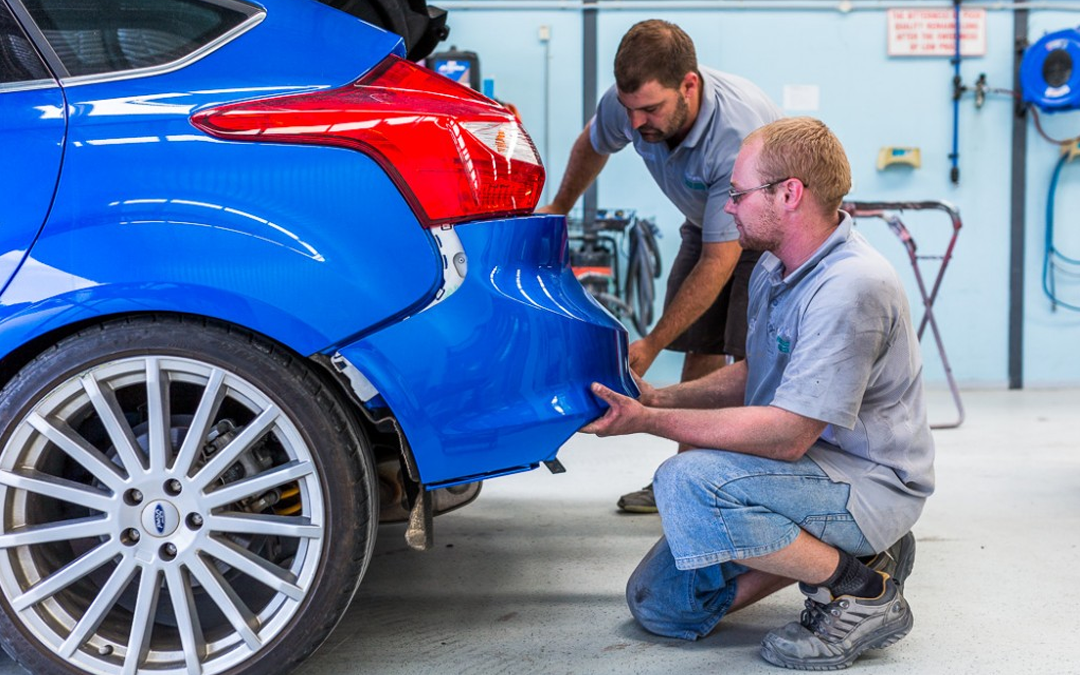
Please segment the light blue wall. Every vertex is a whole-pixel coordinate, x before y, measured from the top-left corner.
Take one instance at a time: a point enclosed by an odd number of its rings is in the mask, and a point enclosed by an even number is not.
[[[853,199],[867,201],[945,200],[958,206],[964,223],[935,308],[954,375],[964,385],[1006,386],[1008,379],[1008,341],[1012,98],[992,93],[980,110],[969,93],[962,101],[960,120],[960,186],[949,181],[953,118],[952,97],[953,67],[948,58],[889,58],[886,53],[886,6],[949,7],[946,3],[854,1],[855,11],[841,12],[834,9],[766,10],[757,3],[718,2],[705,9],[673,9],[659,1],[648,12],[622,8],[634,3],[615,3],[599,10],[598,60],[601,91],[612,84],[611,63],[621,34],[637,20],[658,17],[680,24],[695,41],[701,63],[751,78],[781,104],[785,85],[818,85],[821,105],[817,111],[788,110],[788,114],[812,114],[830,125],[847,147],[854,173]],[[570,146],[582,127],[582,13],[578,3],[446,2],[435,3],[450,9],[451,44],[480,53],[483,77],[494,79],[496,97],[516,104],[547,165],[550,191],[561,181]],[[1027,218],[1023,368],[1024,386],[1063,386],[1080,384],[1080,313],[1051,309],[1041,285],[1047,191],[1059,149],[1040,138],[1029,120]],[[667,262],[677,248],[677,228],[682,219],[654,185],[638,158],[630,150],[612,157],[599,182],[599,207],[628,207],[655,218],[666,234],[661,245]],[[964,2],[965,7],[987,7],[987,55],[963,59],[961,73],[966,85],[985,72],[991,88],[1010,89],[1013,81],[1013,12],[988,3]],[[1080,259],[1080,161],[1062,169],[1056,208],[1057,245],[1067,254]],[[894,264],[906,281],[916,318],[922,315],[921,302],[905,249],[880,220],[859,219],[859,228]],[[902,214],[923,254],[943,253],[951,230],[948,218],[939,211]],[[1031,12],[1029,38],[1033,42],[1046,32],[1080,25],[1080,3],[1038,3]],[[876,170],[877,153],[882,146],[919,146],[923,167]],[[1042,116],[1045,131],[1058,139],[1080,136],[1080,111]],[[945,378],[935,346],[924,341],[928,381],[939,384]],[[677,380],[677,360],[666,356],[650,372],[650,379]],[[537,38],[540,26],[550,26],[550,91],[544,94],[545,45]],[[1080,279],[1058,281],[1060,294],[1080,306]],[[939,264],[932,260],[921,263],[927,284],[932,283]]]

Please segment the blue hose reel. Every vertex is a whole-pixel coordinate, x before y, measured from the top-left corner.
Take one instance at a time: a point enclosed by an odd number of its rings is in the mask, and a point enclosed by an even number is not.
[[[1080,109],[1080,29],[1066,29],[1047,34],[1024,52],[1020,68],[1020,80],[1024,102],[1029,102],[1046,112],[1056,112]]]

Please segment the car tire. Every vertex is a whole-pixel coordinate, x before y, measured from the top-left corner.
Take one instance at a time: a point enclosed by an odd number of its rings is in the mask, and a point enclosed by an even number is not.
[[[43,674],[201,673],[205,675],[278,674],[291,671],[325,640],[349,605],[370,558],[378,519],[377,481],[367,437],[325,375],[300,356],[268,340],[230,326],[190,317],[140,316],[88,328],[57,343],[25,366],[0,394],[0,641],[7,652],[31,672]]]

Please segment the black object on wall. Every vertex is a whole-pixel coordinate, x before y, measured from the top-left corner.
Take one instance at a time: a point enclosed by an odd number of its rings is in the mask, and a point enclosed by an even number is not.
[[[597,0],[585,0],[583,8],[583,124],[588,123],[595,112],[597,101],[598,71],[597,47],[598,41],[598,8]],[[586,190],[583,196],[583,225],[590,226],[596,221],[598,194],[598,178]]]

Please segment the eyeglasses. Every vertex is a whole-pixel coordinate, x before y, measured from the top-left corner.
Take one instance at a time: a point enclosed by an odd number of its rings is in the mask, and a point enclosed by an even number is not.
[[[786,178],[754,187],[742,190],[737,190],[733,188],[729,188],[729,197],[733,204],[738,204],[742,197],[750,193],[760,190],[773,187],[792,179],[792,177]]]

